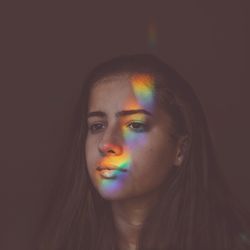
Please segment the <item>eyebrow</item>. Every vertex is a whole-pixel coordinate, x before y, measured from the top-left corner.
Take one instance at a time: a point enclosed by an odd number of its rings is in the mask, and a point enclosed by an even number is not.
[[[148,111],[144,109],[137,109],[135,110],[124,110],[120,111],[115,114],[116,117],[126,116],[140,113],[143,114],[147,114],[145,115],[153,116],[151,115],[153,114]],[[107,116],[105,112],[99,111],[95,111],[88,113],[88,118],[93,117],[105,117]]]

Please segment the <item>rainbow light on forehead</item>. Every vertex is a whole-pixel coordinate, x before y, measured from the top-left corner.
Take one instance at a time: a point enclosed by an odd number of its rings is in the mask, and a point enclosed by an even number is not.
[[[131,77],[131,81],[132,87],[138,103],[141,108],[144,108],[149,110],[150,111],[154,110],[153,109],[154,99],[155,90],[154,92],[154,77],[149,74],[136,74]]]
[[[132,89],[134,94],[137,100],[131,101],[127,104],[129,105],[125,105],[125,109],[131,110],[136,109],[144,109],[152,113],[154,109],[154,102],[155,90],[154,92],[155,84],[154,78],[152,75],[144,73],[136,73],[138,74],[133,74],[130,79]],[[125,127],[123,130],[123,136],[127,145],[128,145],[131,150],[136,150],[138,146],[143,144],[144,142],[145,144],[145,134],[143,133],[136,133],[128,128]],[[133,120],[138,121],[142,123],[145,123],[146,119],[146,115],[142,114],[136,114],[134,115],[133,116]]]
[[[140,73],[142,74],[133,74],[130,78],[130,82],[134,95],[136,98],[128,101],[124,106],[124,110],[144,109],[152,113],[154,109],[154,97],[155,93],[154,88],[154,78],[150,74]],[[117,172],[118,172],[123,168],[128,170],[131,166],[132,161],[130,152],[138,149],[139,146],[145,144],[145,133],[139,133],[134,131],[128,127],[124,125],[122,118],[121,120],[121,128],[122,134],[124,141],[123,152],[121,155],[107,156],[103,159],[102,164],[105,165],[114,165],[118,167]],[[108,192],[112,193],[121,188],[123,184],[126,179],[119,178],[119,181],[105,179],[101,180],[101,184],[104,189]],[[143,123],[146,121],[145,114],[135,114],[131,116],[131,120]],[[118,175],[123,176],[123,174]]]

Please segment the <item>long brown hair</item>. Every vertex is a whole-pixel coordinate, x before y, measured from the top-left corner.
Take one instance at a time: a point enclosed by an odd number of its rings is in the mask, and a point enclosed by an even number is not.
[[[110,203],[102,198],[93,187],[87,172],[84,152],[86,135],[88,129],[86,116],[88,108],[88,101],[90,92],[94,84],[99,80],[109,75],[125,73],[149,73],[155,77],[155,83],[156,99],[161,107],[170,115],[173,121],[176,136],[187,134],[189,138],[189,144],[187,156],[181,168],[173,167],[163,184],[161,197],[145,222],[140,235],[138,250],[156,250],[160,249],[169,250],[198,250],[249,249],[250,244],[247,237],[250,227],[250,213],[241,207],[238,200],[231,193],[218,165],[212,144],[206,119],[199,101],[190,85],[174,70],[154,55],[142,54],[120,56],[100,64],[91,71],[84,82],[77,119],[78,125],[69,158],[59,178],[61,184],[57,184],[51,199],[52,200],[44,219],[43,229],[38,242],[40,250],[107,250],[118,249]]]

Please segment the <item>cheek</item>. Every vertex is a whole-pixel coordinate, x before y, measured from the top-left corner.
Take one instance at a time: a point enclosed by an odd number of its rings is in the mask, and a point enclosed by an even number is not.
[[[158,183],[162,181],[166,177],[168,172],[172,165],[173,161],[173,156],[170,148],[166,147],[166,143],[162,142],[162,143],[158,142],[157,144],[148,144],[142,148],[138,149],[139,150],[134,151],[132,156],[134,164],[134,178],[138,179],[139,182],[143,182],[149,184]]]
[[[94,141],[87,138],[86,140],[85,151],[85,155],[87,166],[88,171],[89,171],[93,168],[96,158],[96,151],[94,145],[95,147],[95,143]]]

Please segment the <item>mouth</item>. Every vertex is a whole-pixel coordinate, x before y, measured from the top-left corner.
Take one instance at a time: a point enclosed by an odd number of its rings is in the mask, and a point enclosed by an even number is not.
[[[116,166],[99,166],[95,169],[97,169],[97,171],[109,170],[113,170],[125,172],[128,170],[124,168],[120,168]]]
[[[105,179],[115,179],[117,178],[119,174],[124,173],[128,171],[127,169],[119,168],[115,166],[98,166],[96,169],[100,174],[101,177]]]

